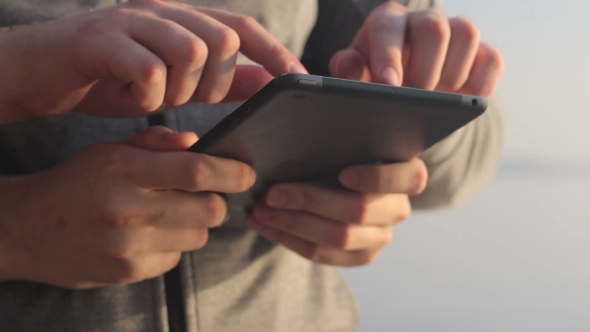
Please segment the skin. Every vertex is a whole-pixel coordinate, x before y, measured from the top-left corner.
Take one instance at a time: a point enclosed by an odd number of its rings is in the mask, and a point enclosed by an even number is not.
[[[162,274],[177,264],[181,252],[200,249],[206,242],[209,228],[222,225],[227,209],[224,199],[210,192],[229,193],[243,191],[251,186],[255,176],[249,167],[239,162],[184,152],[197,138],[191,133],[171,133],[167,128],[155,127],[123,142],[104,143],[91,147],[69,160],[44,172],[22,177],[0,179],[0,210],[4,212],[0,224],[0,280],[27,280],[78,289],[131,283]],[[3,47],[39,35],[35,41],[65,58],[51,65],[27,56],[35,43],[21,45],[27,52],[9,54],[16,63],[9,75],[32,66],[27,79],[33,78],[30,89],[20,92],[3,85],[3,105],[12,105],[14,112],[2,119],[15,120],[15,114],[26,117],[57,115],[74,108],[98,115],[136,116],[189,100],[211,102],[251,93],[240,78],[240,70],[264,73],[257,68],[233,68],[235,46],[211,52],[205,32],[190,30],[190,22],[178,19],[167,10],[185,15],[185,5],[161,3],[157,1],[135,1],[130,4],[112,8],[116,19],[93,13],[45,25],[50,34],[45,35],[34,27],[16,31],[0,40]],[[409,196],[419,194],[426,186],[428,174],[424,162],[416,158],[406,163],[356,166],[341,171],[340,182],[349,190],[334,190],[305,183],[277,185],[271,188],[248,219],[250,226],[264,236],[315,262],[344,266],[364,265],[372,262],[391,239],[394,225],[410,216]],[[493,48],[481,43],[475,26],[464,19],[450,19],[437,11],[410,12],[395,3],[385,3],[372,13],[349,48],[336,53],[331,62],[332,75],[339,77],[431,89],[487,95],[493,91],[503,69],[502,57]],[[272,39],[264,38],[265,33],[249,18],[236,19],[253,28],[247,31],[215,14],[208,17],[229,27],[240,37],[240,50],[252,57],[260,46],[264,50],[257,59],[271,75],[292,70],[296,60]],[[146,29],[160,19],[184,33],[169,31],[171,38],[159,41],[165,46],[161,50],[136,36],[140,31],[123,24],[136,24]],[[207,45],[207,57],[188,56],[189,61],[178,62],[166,53],[166,47],[177,46],[181,56],[183,45],[194,51],[196,45]],[[73,32],[75,37],[65,38],[76,52],[62,54],[59,36]],[[134,61],[118,56],[123,46],[129,46],[126,52]],[[234,70],[234,80],[228,83],[227,70]],[[269,73],[256,76],[262,82],[268,81]],[[29,101],[32,91],[42,91],[37,98]],[[85,44],[83,36],[101,42]],[[17,74],[13,85],[24,86]],[[53,82],[54,77],[63,77],[62,85]],[[58,76],[55,68],[65,71],[63,76]],[[202,15],[212,12],[198,8]],[[136,59],[146,59],[147,67]]]
[[[319,263],[341,266],[358,266],[373,262],[392,238],[394,226],[411,215],[410,196],[420,194],[426,186],[428,175],[426,167],[420,159],[416,158],[408,162],[385,165],[365,165],[348,168],[340,173],[340,183],[349,190],[334,190],[306,183],[277,185],[269,189],[264,199],[258,203],[248,221],[249,225],[263,236],[290,249],[303,257]],[[329,64],[333,76],[349,79],[426,89],[486,96],[492,94],[503,72],[504,64],[501,54],[491,46],[481,42],[478,28],[466,18],[449,18],[443,12],[433,9],[411,12],[395,2],[386,2],[371,13],[349,47],[336,53]]]
[[[0,226],[0,267],[0,280],[26,280],[77,289],[91,288],[111,284],[128,284],[163,274],[177,264],[182,252],[197,250],[206,243],[209,228],[220,226],[226,220],[227,207],[224,199],[217,193],[234,193],[246,190],[255,182],[255,173],[248,165],[239,162],[184,151],[198,140],[194,133],[175,133],[164,127],[153,127],[125,141],[105,143],[92,146],[62,164],[43,172],[24,177],[3,179],[0,200],[3,217]]]
[[[152,112],[191,101],[214,103],[224,100],[244,100],[275,76],[289,72],[305,72],[298,59],[282,45],[253,18],[220,10],[191,6],[181,3],[152,0],[134,0],[124,4],[46,23],[20,28],[0,36],[0,69],[4,78],[0,84],[0,124],[35,117],[57,116],[73,109],[100,116],[119,117],[144,116]],[[239,50],[261,66],[235,66]]]
[[[254,183],[254,171],[243,163],[184,151],[198,139],[193,133],[172,133],[169,128],[155,127],[125,141],[99,144],[46,171],[28,176],[0,178],[0,280],[26,280],[69,288],[80,289],[136,282],[162,274],[177,264],[181,252],[197,250],[207,242],[208,228],[220,226],[226,217],[226,204],[219,194],[244,191]],[[223,11],[155,0],[134,0],[124,4],[67,18],[20,28],[0,36],[0,123],[39,117],[55,116],[73,110],[107,117],[126,117],[141,116],[190,101],[211,103],[246,99],[276,75],[288,72],[306,72],[297,58],[252,18]],[[235,66],[238,50],[261,66]]]

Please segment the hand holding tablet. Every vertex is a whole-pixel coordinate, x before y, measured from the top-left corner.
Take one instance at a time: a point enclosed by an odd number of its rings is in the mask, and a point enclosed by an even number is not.
[[[270,185],[278,183],[315,180],[333,182],[339,171],[348,166],[377,163],[388,163],[408,161],[483,113],[488,105],[486,99],[475,96],[429,91],[301,74],[289,74],[277,77],[206,134],[188,150],[220,157],[235,159],[251,165],[257,173],[257,181],[252,189],[244,193],[228,195],[228,203],[233,216],[237,213],[245,213]]]

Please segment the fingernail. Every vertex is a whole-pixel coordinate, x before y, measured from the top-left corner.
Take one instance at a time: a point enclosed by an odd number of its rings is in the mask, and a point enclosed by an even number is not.
[[[399,78],[398,74],[394,68],[389,66],[384,68],[381,74],[382,81],[388,84],[396,86],[399,85]]]
[[[296,62],[291,62],[289,65],[289,73],[295,73],[304,74],[308,74],[308,71],[300,64]]]
[[[277,207],[282,206],[286,203],[287,199],[287,193],[283,190],[276,188],[272,188],[267,195],[265,201],[269,206],[272,206]]]
[[[254,214],[256,218],[262,221],[265,221],[272,220],[273,216],[274,215],[272,210],[266,207],[262,206],[259,206],[255,208]]]
[[[341,172],[339,178],[340,182],[344,185],[348,187],[353,187],[359,184],[360,182],[360,177],[359,172],[353,169],[348,169]]]

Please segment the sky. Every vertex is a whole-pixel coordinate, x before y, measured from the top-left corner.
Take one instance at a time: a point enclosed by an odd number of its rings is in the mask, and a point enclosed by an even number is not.
[[[469,17],[480,27],[483,39],[499,48],[505,56],[507,69],[498,91],[505,109],[506,131],[504,154],[496,175],[488,187],[467,203],[459,207],[440,211],[418,212],[397,228],[394,241],[371,267],[342,270],[358,300],[361,311],[361,332],[400,331],[588,331],[590,323],[590,213],[586,199],[590,180],[590,86],[587,82],[590,74],[590,1],[445,0],[449,14]]]
[[[587,16],[590,11],[590,2],[579,0],[560,1],[534,0],[519,1],[497,0],[492,1],[472,0],[446,0],[446,7],[451,15],[467,16],[480,26],[483,40],[496,46],[502,51],[506,59],[507,69],[498,91],[506,107],[507,130],[506,153],[511,154],[536,154],[553,158],[576,159],[590,159],[588,146],[590,118],[590,94],[586,83],[590,75],[590,21]]]

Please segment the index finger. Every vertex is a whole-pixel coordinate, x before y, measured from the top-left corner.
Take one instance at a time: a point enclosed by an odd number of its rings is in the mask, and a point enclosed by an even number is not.
[[[131,159],[126,174],[134,184],[146,189],[156,190],[160,189],[181,190],[193,192],[206,191],[225,193],[235,193],[245,191],[254,184],[256,177],[254,170],[244,163],[229,159],[215,157],[197,153],[184,151],[180,152],[155,152],[138,150],[130,155]]]
[[[368,62],[374,82],[393,85],[400,85],[403,80],[403,71],[402,56],[405,38],[406,27],[407,21],[406,17],[407,9],[403,6],[394,2],[386,2],[373,11],[366,21],[361,31],[353,43],[352,47],[364,54]]]
[[[234,14],[226,11],[209,8],[199,8],[198,10],[216,19],[234,30],[240,36],[240,51],[250,59],[255,62],[263,66],[267,71],[276,76],[288,73],[302,73],[307,74],[307,71],[296,56],[273,36],[259,23],[252,17]]]

